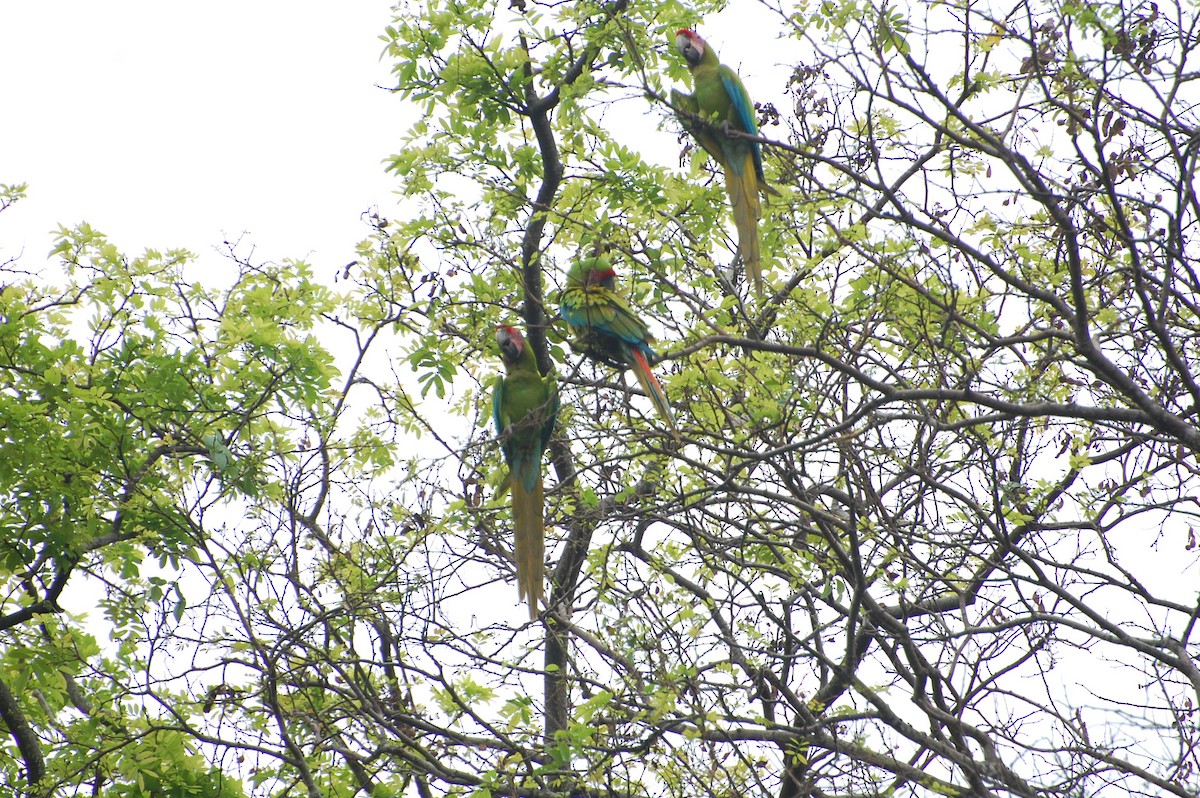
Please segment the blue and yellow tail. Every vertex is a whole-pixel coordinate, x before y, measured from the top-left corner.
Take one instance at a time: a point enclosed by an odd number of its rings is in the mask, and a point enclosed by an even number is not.
[[[725,168],[726,187],[738,236],[738,251],[743,262],[747,278],[753,283],[757,296],[762,299],[764,292],[761,264],[761,253],[758,229],[758,222],[761,217],[761,202],[759,196],[759,188],[752,150],[748,149],[742,159],[741,171],[729,167]]]
[[[522,479],[514,478],[511,483],[514,530],[514,557],[516,561],[519,600],[528,600],[531,621],[536,618],[539,605],[543,600],[544,575],[543,571],[544,549],[544,532],[543,519],[544,505],[543,484],[540,471],[530,490]]]

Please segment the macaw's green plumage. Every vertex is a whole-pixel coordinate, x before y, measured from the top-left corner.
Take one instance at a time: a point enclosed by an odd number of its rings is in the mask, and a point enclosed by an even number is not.
[[[677,111],[677,117],[685,129],[710,156],[711,156],[725,169],[725,156],[720,143],[711,126],[705,125],[697,122],[696,117],[701,115],[699,103],[695,95],[682,92],[676,89],[670,89],[670,103]]]
[[[672,411],[662,388],[650,369],[650,361],[658,359],[650,345],[654,340],[643,321],[636,316],[625,297],[615,291],[616,274],[609,261],[601,257],[579,259],[568,271],[567,284],[560,296],[560,314],[574,332],[573,349],[599,362],[621,369],[632,368],[643,390],[651,399],[660,415],[670,424],[672,431],[676,429]]]
[[[559,407],[557,387],[553,376],[543,378],[537,369],[535,357],[519,331],[509,325],[496,328],[496,339],[507,373],[497,384],[493,397],[493,415],[495,426],[510,473],[508,481],[511,486],[519,598],[528,601],[531,619],[536,617],[538,606],[543,597],[543,569],[544,550],[542,456],[553,431]]]
[[[737,132],[758,136],[754,106],[741,80],[733,70],[720,63],[715,52],[693,30],[681,29],[676,34],[676,47],[684,58],[692,75],[694,94],[690,95],[672,90],[671,103],[682,112],[680,118],[685,128],[722,167],[738,236],[738,249],[747,273],[761,298],[763,290],[758,222],[761,217],[760,193],[773,192],[764,180],[760,143],[728,133]],[[692,115],[700,115],[708,124],[698,122]]]

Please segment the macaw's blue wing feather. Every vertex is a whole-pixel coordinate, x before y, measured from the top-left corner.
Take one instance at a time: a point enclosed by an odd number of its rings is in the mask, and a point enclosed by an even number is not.
[[[739,76],[728,66],[723,65],[718,69],[721,80],[729,97],[732,110],[732,117],[731,122],[735,128],[752,135],[757,135],[757,127],[753,104]]]
[[[560,400],[556,381],[552,374],[544,378],[547,385],[547,391],[548,395],[545,419],[542,426],[540,440],[540,448],[543,452],[547,447],[556,425],[560,407]]]
[[[729,66],[721,65],[719,73],[723,85],[730,99],[731,125],[736,129],[753,136],[758,136],[758,130],[754,105],[738,75]],[[750,149],[753,153],[755,173],[759,183],[765,188],[761,150],[759,143],[742,139],[741,145]],[[742,170],[740,163],[735,166],[740,176]]]
[[[503,415],[504,399],[504,382],[502,377],[496,381],[493,393],[493,399],[492,406],[493,418],[496,434],[501,435],[507,425]]]
[[[594,285],[586,288],[568,288],[563,293],[560,306],[560,314],[573,328],[593,328],[614,336],[630,344],[640,344],[653,339],[643,321],[634,314],[624,297],[603,286]]]

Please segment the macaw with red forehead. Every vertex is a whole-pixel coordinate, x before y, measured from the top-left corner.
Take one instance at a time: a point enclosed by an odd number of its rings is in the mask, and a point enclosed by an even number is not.
[[[730,133],[740,132],[752,136],[758,135],[754,106],[739,76],[730,68],[720,63],[716,54],[700,36],[687,28],[676,33],[676,47],[685,60],[693,79],[694,94],[690,95],[672,89],[671,102],[676,108],[685,112],[680,118],[685,128],[722,167],[738,236],[738,249],[747,273],[760,297],[763,293],[758,222],[761,217],[760,193],[772,192],[764,178],[760,143]],[[708,124],[700,124],[686,114],[700,115]]]
[[[554,428],[559,408],[557,385],[553,375],[543,378],[538,370],[534,354],[519,331],[515,327],[501,325],[496,328],[496,341],[507,373],[497,383],[493,396],[493,419],[509,471],[508,483],[512,494],[514,534],[514,552],[517,568],[519,598],[528,601],[531,619],[535,618],[543,593],[544,523],[544,499],[541,460]]]
[[[654,340],[646,325],[633,311],[625,297],[616,291],[616,274],[608,258],[596,256],[577,260],[568,271],[567,284],[560,296],[560,314],[576,334],[571,344],[573,349],[595,360],[620,369],[632,368],[643,390],[652,401],[656,409],[674,432],[676,428],[674,417],[664,391],[650,369],[649,361],[658,359],[650,345]]]

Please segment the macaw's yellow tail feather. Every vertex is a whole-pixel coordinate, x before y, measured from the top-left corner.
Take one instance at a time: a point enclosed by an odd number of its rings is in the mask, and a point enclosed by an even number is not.
[[[544,501],[542,480],[540,474],[532,491],[526,489],[520,479],[512,480],[513,513],[515,534],[514,553],[517,566],[517,576],[519,599],[528,601],[531,621],[536,618],[539,606],[544,600],[543,584],[544,538],[543,513]]]
[[[743,262],[747,277],[753,282],[757,296],[762,299],[764,290],[761,268],[761,254],[758,230],[758,221],[761,217],[761,205],[752,154],[747,154],[740,177],[732,168],[725,167],[726,185],[738,236],[738,250]]]
[[[630,347],[630,351],[633,358],[633,370],[643,390],[651,399],[657,411],[669,424],[674,434],[678,435],[677,429],[673,414],[664,391],[658,381],[654,376],[646,359],[640,350]]]

